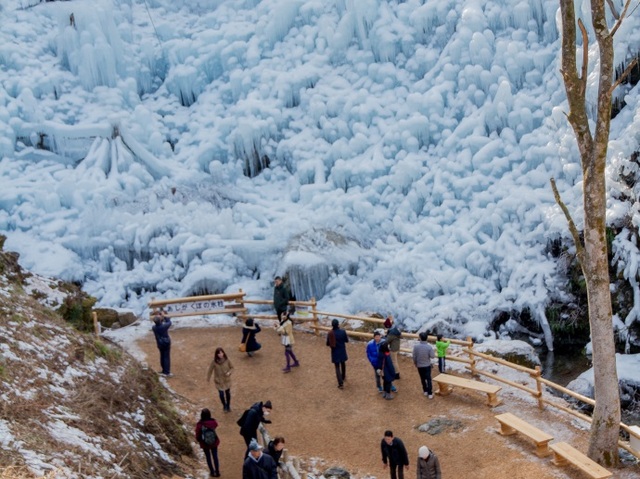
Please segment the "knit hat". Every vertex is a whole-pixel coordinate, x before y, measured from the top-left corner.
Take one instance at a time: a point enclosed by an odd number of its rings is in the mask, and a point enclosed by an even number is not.
[[[391,328],[392,324],[392,320],[391,317],[387,317],[384,322],[383,326],[387,329]]]
[[[429,456],[430,455],[430,451],[428,447],[423,445],[423,446],[420,447],[418,453],[420,458],[425,459],[427,459]]]
[[[268,409],[272,409],[272,404],[270,400],[267,400],[267,401],[263,403],[263,407],[267,408]]]
[[[251,439],[249,446],[249,451],[258,451],[263,449],[263,446],[258,443],[255,439]]]

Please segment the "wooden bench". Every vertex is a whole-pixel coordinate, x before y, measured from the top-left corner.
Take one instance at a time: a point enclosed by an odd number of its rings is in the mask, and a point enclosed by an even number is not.
[[[510,413],[503,413],[494,417],[500,422],[501,427],[500,434],[507,436],[519,432],[534,441],[536,448],[536,455],[539,457],[545,457],[550,455],[553,453],[549,449],[549,443],[554,437],[533,426],[524,420]]]
[[[488,398],[487,404],[492,407],[500,404],[501,402],[497,395],[497,393],[502,389],[502,387],[467,379],[461,377],[445,374],[440,374],[432,379],[438,386],[438,390],[436,393],[443,396],[449,395],[451,392],[453,387],[461,387],[482,392],[487,394]]]
[[[605,479],[613,476],[613,474],[565,442],[553,443],[549,446],[553,452],[554,456],[552,462],[559,466],[564,466],[569,462],[580,469],[594,479]]]

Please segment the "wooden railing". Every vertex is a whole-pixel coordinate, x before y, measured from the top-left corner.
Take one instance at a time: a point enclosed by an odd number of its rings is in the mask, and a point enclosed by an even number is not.
[[[537,401],[538,407],[542,410],[548,406],[591,423],[591,417],[551,400],[545,388],[550,388],[591,406],[595,406],[595,400],[570,390],[542,377],[542,371],[540,365],[533,368],[522,366],[500,358],[474,350],[474,342],[470,337],[465,340],[446,338],[454,348],[451,354],[447,355],[447,361],[463,363],[471,375],[486,377],[529,394]],[[251,300],[245,298],[245,293],[241,290],[237,293],[190,297],[167,300],[152,300],[149,304],[150,308],[169,308],[173,305],[194,304],[216,304],[217,308],[209,308],[205,311],[193,310],[185,313],[183,306],[165,314],[172,317],[218,314],[233,314],[242,319],[251,318],[277,321],[277,314],[249,314],[248,305],[274,305],[272,300]],[[316,302],[314,298],[309,301],[299,301],[289,302],[299,308],[292,317],[296,324],[310,322],[309,328],[317,335],[322,331],[330,331],[331,327],[321,325],[321,320],[327,321],[332,318],[360,321],[381,327],[386,320],[374,317],[318,311]],[[513,369],[532,382],[529,386],[499,376],[478,368],[478,360],[486,361]],[[372,339],[373,332],[345,330],[349,336],[362,339]],[[633,449],[627,441],[619,440],[619,447],[640,459],[640,450]],[[640,432],[621,422],[620,429],[640,441]],[[418,340],[418,334],[402,332],[401,339]],[[411,354],[411,349],[401,347],[400,352]],[[429,335],[428,342],[435,342],[435,336]]]

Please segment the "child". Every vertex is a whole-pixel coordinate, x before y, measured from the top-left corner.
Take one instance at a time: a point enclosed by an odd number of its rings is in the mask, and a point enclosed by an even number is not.
[[[446,351],[450,345],[450,341],[442,341],[443,337],[443,334],[438,334],[437,339],[435,343],[437,352],[439,373],[445,373],[446,363]]]

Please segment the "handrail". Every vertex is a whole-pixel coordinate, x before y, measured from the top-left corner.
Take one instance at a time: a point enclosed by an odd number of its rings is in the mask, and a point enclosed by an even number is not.
[[[480,375],[523,391],[531,395],[538,402],[538,406],[541,410],[547,405],[591,423],[592,418],[577,411],[551,401],[544,396],[545,392],[544,386],[549,387],[591,406],[595,406],[595,400],[570,390],[542,377],[540,366],[533,369],[513,363],[504,359],[474,350],[474,344],[472,339],[462,340],[450,338],[445,338],[453,345],[462,347],[458,350],[468,355],[469,359],[451,355],[447,355],[447,361],[451,361],[464,363],[472,375]],[[245,299],[245,294],[240,289],[239,293],[213,295],[167,300],[154,300],[149,302],[150,307],[176,303],[213,300],[235,301],[223,309],[212,312],[200,312],[177,313],[171,316],[192,316],[204,314],[235,314],[239,317],[249,317],[257,319],[277,320],[277,316],[273,314],[249,314],[246,305],[250,304],[261,305],[273,304],[273,300],[261,300]],[[310,319],[293,315],[293,319],[298,323],[303,322],[313,322],[310,328],[317,336],[320,331],[331,331],[331,327],[319,325],[320,316],[328,318],[339,318],[362,321],[380,325],[384,323],[385,319],[328,312],[317,310],[315,298],[310,301],[301,301],[289,302],[297,306],[309,306]],[[504,366],[525,374],[535,381],[536,389],[529,387],[477,368],[476,358]],[[368,332],[345,330],[348,335],[359,338],[368,339],[373,337],[373,332]],[[628,443],[619,439],[618,446],[640,459],[640,451],[633,450]],[[640,435],[621,421],[619,427],[630,435],[640,439]],[[401,338],[408,339],[418,339],[418,334],[402,332]],[[400,348],[400,352],[412,354],[412,350],[405,348]],[[435,341],[435,336],[428,336],[428,341]],[[299,479],[299,476],[292,476],[293,479]]]

